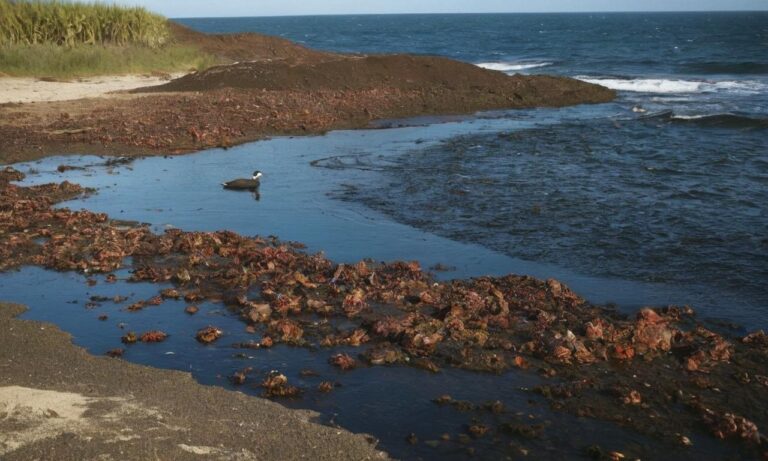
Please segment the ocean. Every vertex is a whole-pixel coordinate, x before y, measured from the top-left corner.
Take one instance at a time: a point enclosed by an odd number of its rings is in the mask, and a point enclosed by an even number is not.
[[[687,302],[721,309],[709,315],[764,323],[768,316],[768,181],[768,13],[647,13],[399,15],[182,19],[182,23],[208,33],[258,32],[287,38],[314,48],[351,53],[408,53],[445,56],[506,73],[557,74],[607,86],[619,92],[613,104],[564,111],[559,118],[537,111],[516,111],[480,115],[525,121],[526,129],[462,134],[433,146],[414,149],[378,165],[371,155],[344,158],[332,164],[334,168],[359,168],[368,161],[378,174],[335,194],[339,199],[360,202],[399,221],[454,240],[472,242],[517,258],[555,264],[586,275],[665,284],[693,294]]]
[[[186,19],[182,22],[204,32],[257,32],[281,36],[315,48],[353,53],[410,53],[446,56],[507,73],[560,74],[602,84],[618,90],[617,100],[607,104],[379,121],[368,130],[334,131],[323,136],[283,137],[182,156],[145,158],[106,169],[99,157],[52,157],[15,166],[29,174],[24,185],[67,180],[98,189],[98,193],[60,205],[148,223],[158,232],[171,228],[206,231],[226,229],[245,235],[269,235],[300,242],[338,262],[403,259],[420,261],[424,268],[443,266],[436,278],[445,279],[516,273],[561,280],[591,302],[611,305],[631,316],[643,305],[691,304],[710,328],[736,335],[768,326],[768,154],[768,13],[431,15]],[[302,399],[279,401],[289,407],[316,410],[322,422],[373,435],[381,448],[399,459],[519,459],[584,459],[595,445],[643,459],[736,459],[740,448],[711,438],[705,427],[681,428],[694,442],[683,447],[672,434],[655,437],[633,431],[622,424],[561,411],[533,389],[556,382],[533,369],[495,375],[446,367],[436,374],[405,366],[364,367],[346,374],[326,363],[333,352],[359,353],[358,348],[302,348],[283,345],[248,353],[231,345],[254,339],[238,316],[217,302],[200,302],[197,316],[183,315],[184,301],[167,300],[162,306],[133,314],[117,303],[84,308],[92,297],[128,296],[128,303],[149,298],[170,284],[128,283],[130,262],[111,284],[98,274],[92,287],[83,275],[31,267],[0,275],[0,298],[29,305],[25,318],[55,323],[95,355],[120,346],[124,328],[134,331],[159,329],[171,334],[165,343],[130,347],[123,359],[142,364],[191,372],[197,381],[260,396],[258,382],[235,388],[226,377],[248,366],[256,378],[277,369],[307,393]],[[252,195],[222,192],[220,182],[256,168],[264,172],[258,202]],[[432,403],[443,394],[474,403],[502,402],[507,412],[465,411]],[[193,332],[209,324],[224,329],[226,339],[206,348],[196,343]],[[465,443],[467,427],[480,421],[495,427],[511,422],[507,430]],[[307,368],[342,384],[330,394],[313,393],[318,380],[301,372]],[[641,415],[647,410],[640,405],[618,415]],[[85,167],[60,173],[57,167],[63,163]],[[685,411],[684,406],[670,404],[669,411]]]

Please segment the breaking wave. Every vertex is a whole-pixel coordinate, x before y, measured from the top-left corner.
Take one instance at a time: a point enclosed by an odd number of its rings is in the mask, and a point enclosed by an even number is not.
[[[609,78],[585,76],[575,76],[579,80],[604,86],[619,91],[666,94],[720,92],[720,91],[755,94],[768,89],[768,84],[756,81],[721,81],[717,82],[711,81],[680,80],[666,79],[641,79]]]
[[[753,117],[729,113],[690,115],[680,115],[676,114],[672,111],[666,111],[648,115],[640,118],[644,120],[661,120],[675,123],[693,125],[708,127],[715,127],[741,129],[763,129],[768,128],[768,118],[760,117]]]
[[[490,62],[476,63],[477,66],[482,68],[504,72],[511,72],[543,67],[554,65],[554,63],[550,62],[517,61],[516,61],[511,62]]]

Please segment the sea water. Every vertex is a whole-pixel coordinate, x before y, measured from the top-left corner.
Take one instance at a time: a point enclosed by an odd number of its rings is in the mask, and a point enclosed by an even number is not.
[[[380,129],[334,132],[322,137],[281,138],[176,158],[147,158],[111,170],[99,165],[58,174],[58,164],[98,165],[102,158],[53,158],[16,166],[31,173],[25,184],[69,180],[100,189],[96,195],[61,205],[107,212],[114,217],[150,223],[157,232],[174,227],[192,230],[230,229],[246,235],[269,234],[306,243],[310,252],[323,251],[335,261],[417,259],[426,269],[438,263],[454,268],[436,275],[444,279],[514,272],[561,279],[593,303],[614,303],[627,313],[644,305],[691,304],[705,320],[735,320],[734,334],[768,325],[768,303],[762,287],[768,278],[766,81],[768,77],[768,16],[763,13],[657,14],[363,16],[184,20],[191,26],[209,32],[254,31],[284,36],[314,47],[345,52],[407,52],[443,55],[507,73],[557,73],[603,84],[620,91],[616,102],[594,106],[485,113],[472,116],[379,122]],[[131,347],[125,359],[150,365],[190,371],[202,383],[230,386],[225,376],[249,365],[259,373],[277,369],[308,391],[304,399],[284,403],[321,412],[323,421],[377,436],[383,448],[400,458],[466,458],[465,447],[455,443],[410,446],[404,438],[413,431],[424,441],[463,431],[470,417],[429,402],[442,393],[474,401],[498,400],[546,428],[541,439],[525,442],[536,459],[580,458],[590,443],[647,457],[716,457],[721,446],[693,432],[695,446],[686,452],[626,431],[614,425],[553,412],[530,389],[540,381],[534,373],[510,373],[494,376],[449,369],[435,375],[408,368],[373,367],[343,374],[325,364],[328,352],[282,347],[245,354],[230,345],[250,339],[241,322],[221,305],[204,303],[197,317],[183,315],[183,304],[172,301],[134,315],[109,302],[90,310],[83,307],[92,295],[127,295],[131,302],[152,296],[160,287],[147,284],[86,284],[83,276],[29,268],[0,276],[0,298],[31,305],[27,318],[53,321],[74,335],[74,341],[96,354],[121,346],[119,338],[127,329],[142,331],[158,328],[172,334],[164,344]],[[265,171],[260,197],[221,190],[218,183],[256,170]],[[226,331],[227,339],[212,347],[200,347],[191,335],[197,328],[213,323]],[[310,391],[317,383],[299,373],[308,367],[343,385],[327,396]],[[511,453],[507,441],[476,443],[480,459],[498,459]],[[258,395],[258,386],[246,385],[241,391]]]

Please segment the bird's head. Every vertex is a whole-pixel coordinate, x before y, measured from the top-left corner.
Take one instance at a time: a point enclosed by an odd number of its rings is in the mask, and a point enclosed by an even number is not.
[[[253,179],[256,180],[260,179],[262,177],[262,173],[258,170],[257,170],[253,172]]]

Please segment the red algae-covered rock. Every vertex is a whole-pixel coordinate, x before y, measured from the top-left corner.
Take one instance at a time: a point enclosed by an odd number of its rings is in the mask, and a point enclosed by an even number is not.
[[[298,343],[301,339],[304,333],[304,332],[300,325],[296,321],[288,319],[274,320],[269,325],[268,332],[279,338],[284,342],[289,343]]]
[[[665,352],[670,350],[672,345],[673,332],[669,327],[666,321],[654,311],[650,309],[642,309],[638,315],[638,319],[635,326],[632,340],[637,353],[642,354],[655,351],[660,351]]]
[[[247,319],[254,323],[263,323],[269,321],[272,311],[270,305],[266,303],[250,303],[250,301],[247,305],[247,311],[246,315]]]
[[[166,340],[168,336],[165,332],[157,330],[149,331],[142,334],[140,338],[141,342],[148,343],[153,343],[162,342]]]
[[[357,364],[354,358],[346,354],[336,354],[329,359],[329,363],[343,370],[350,370],[356,368]]]
[[[482,437],[488,432],[490,428],[486,425],[482,424],[476,424],[469,426],[467,430],[469,434],[476,438]]]
[[[322,381],[318,386],[318,390],[323,393],[327,393],[332,391],[335,387],[335,383],[328,381]]]
[[[199,330],[196,334],[196,338],[198,342],[205,344],[210,344],[214,342],[220,338],[223,334],[222,330],[212,326],[209,326]]]
[[[761,444],[760,433],[755,423],[743,417],[730,413],[718,413],[709,409],[702,409],[702,417],[709,426],[713,434],[719,439],[738,438],[757,444]]]
[[[288,378],[279,372],[273,371],[264,380],[260,386],[265,389],[263,396],[268,397],[295,397],[301,394],[301,389],[297,387],[288,384]]]
[[[768,335],[762,330],[760,330],[749,334],[742,338],[742,342],[749,345],[763,347],[768,347]]]
[[[169,288],[162,290],[160,296],[165,299],[180,299],[181,295],[179,291],[173,288]]]
[[[137,335],[133,332],[128,332],[126,335],[122,336],[121,341],[125,344],[133,344],[137,342],[138,340]]]
[[[353,292],[345,296],[342,306],[344,311],[348,317],[354,317],[360,313],[367,305],[365,301],[366,295],[365,291],[358,289],[353,290]]]

